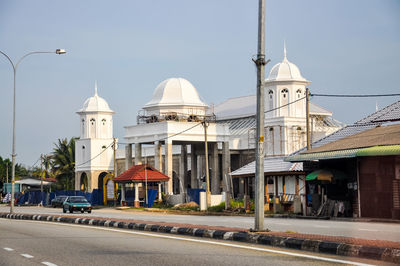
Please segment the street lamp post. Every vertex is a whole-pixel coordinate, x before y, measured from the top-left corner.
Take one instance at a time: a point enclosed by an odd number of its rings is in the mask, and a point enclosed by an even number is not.
[[[16,146],[16,77],[17,69],[21,61],[28,56],[33,54],[52,53],[60,54],[64,54],[67,52],[63,49],[58,49],[55,51],[49,52],[37,51],[31,52],[26,54],[19,59],[15,65],[8,55],[1,51],[0,52],[2,54],[6,57],[11,64],[13,69],[14,83],[13,107],[13,130],[12,153],[12,169],[11,173],[12,177],[11,184],[12,182],[11,189],[11,196],[10,213],[14,213],[14,203],[15,181],[15,168]]]

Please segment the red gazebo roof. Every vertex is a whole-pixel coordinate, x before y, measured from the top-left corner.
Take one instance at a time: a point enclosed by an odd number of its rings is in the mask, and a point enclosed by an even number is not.
[[[148,165],[134,165],[129,169],[123,172],[122,174],[115,178],[113,180],[118,183],[136,183],[145,182],[146,180],[146,175],[147,177],[147,181],[150,182],[164,182],[169,181],[170,178],[164,174],[159,171]]]

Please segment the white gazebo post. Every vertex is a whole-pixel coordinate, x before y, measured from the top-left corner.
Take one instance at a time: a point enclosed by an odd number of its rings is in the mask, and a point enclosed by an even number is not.
[[[139,183],[135,183],[135,194],[134,207],[136,208],[140,207],[139,196]]]

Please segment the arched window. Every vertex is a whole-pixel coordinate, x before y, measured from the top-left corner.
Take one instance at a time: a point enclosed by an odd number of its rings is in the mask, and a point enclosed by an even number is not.
[[[273,90],[269,90],[268,95],[269,93],[269,110],[272,110],[273,108],[273,100],[274,96],[273,98],[274,93]]]
[[[282,98],[281,96],[281,103],[280,116],[288,116],[289,114],[289,105],[288,107],[289,99],[289,92],[287,88],[283,89],[281,91]]]
[[[286,89],[284,89],[281,91],[283,98],[287,98],[288,96],[288,89],[284,88]]]
[[[85,119],[83,119],[81,120],[82,124],[81,126],[81,130],[82,134],[81,132],[82,137],[84,137],[85,131]]]
[[[106,123],[106,119],[103,118],[102,121],[102,125],[105,125]]]
[[[302,91],[303,90],[299,89],[296,91],[296,95],[297,97],[295,98],[299,99],[301,96]]]
[[[89,137],[92,138],[96,138],[96,120],[93,118],[91,118],[90,121],[90,126]]]

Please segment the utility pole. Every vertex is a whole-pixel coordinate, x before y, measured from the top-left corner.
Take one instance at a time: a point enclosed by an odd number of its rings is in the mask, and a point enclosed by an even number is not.
[[[115,179],[117,175],[116,156],[116,139],[114,136],[113,141],[113,161],[114,169],[113,173]],[[115,209],[117,205],[117,187],[116,183],[114,183],[114,205]],[[116,181],[112,181],[114,182]]]
[[[41,153],[40,157],[41,163],[41,173],[40,171],[41,179],[41,194],[43,191],[43,156]]]
[[[205,117],[203,122],[202,123],[204,128],[205,144],[205,159],[206,169],[205,173],[206,177],[206,195],[207,207],[210,207],[211,205],[211,198],[210,187],[209,172],[209,168],[208,163],[209,165],[208,158],[208,150],[207,133],[207,129],[208,125]]]
[[[264,158],[264,90],[265,68],[266,63],[265,58],[265,0],[259,0],[258,34],[258,44],[257,59],[253,60],[257,67],[257,109],[256,132],[256,136],[257,144],[255,149],[256,159],[255,188],[255,230],[260,231],[264,230]]]
[[[306,88],[306,132],[307,146],[307,150],[310,150],[311,148],[310,131],[310,123],[309,104],[309,88]]]
[[[8,183],[8,162],[6,162],[6,183]]]

